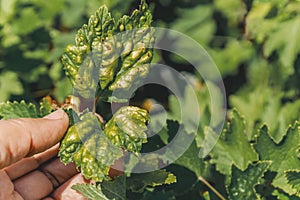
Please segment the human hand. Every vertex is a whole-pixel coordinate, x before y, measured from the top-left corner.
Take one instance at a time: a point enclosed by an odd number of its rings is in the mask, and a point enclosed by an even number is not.
[[[31,200],[40,199],[86,199],[74,190],[69,187],[78,182],[82,183],[87,182],[76,170],[74,164],[64,165],[60,161],[56,156],[58,152],[58,143],[63,136],[68,126],[68,117],[63,110],[59,110],[43,118],[34,119],[30,118],[25,118],[5,120],[0,120],[0,199],[14,200],[17,199],[27,199]]]

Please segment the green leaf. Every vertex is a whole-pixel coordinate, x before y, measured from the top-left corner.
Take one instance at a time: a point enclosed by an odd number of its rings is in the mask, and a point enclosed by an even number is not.
[[[190,145],[190,146],[186,152],[178,159],[175,162],[175,164],[186,167],[188,169],[192,171],[196,174],[197,177],[199,177],[203,176],[206,165],[203,160],[198,157],[198,155],[200,150],[201,149],[197,148],[195,141]]]
[[[162,190],[158,190],[160,191],[155,191],[153,192],[149,191],[145,191],[143,194],[143,196],[141,200],[151,200],[155,199],[160,200],[175,200],[176,198],[173,190],[167,190],[169,191]]]
[[[276,196],[278,200],[299,200],[299,197],[292,195],[294,196],[289,195],[285,193],[280,190],[274,190],[272,194],[272,195]]]
[[[253,164],[249,165],[247,169],[245,171],[241,171],[235,167],[233,166],[232,170],[232,174],[230,184],[226,187],[229,197],[229,199],[236,200],[255,199],[259,199],[259,195],[257,194],[255,190],[255,186],[259,184],[265,172],[267,171],[271,164],[271,161],[260,161],[255,164]]]
[[[125,106],[120,108],[106,124],[104,128],[104,132],[109,139],[111,140],[114,145],[124,148],[129,151],[134,152],[140,152],[143,143],[147,143],[147,136],[145,132],[147,129],[147,124],[150,119],[148,114],[146,110],[137,107],[131,106]]]
[[[113,181],[105,181],[99,184],[98,186],[100,186],[104,194],[110,199],[121,200],[125,200],[126,198],[126,177],[124,176],[118,176],[120,177],[115,177]]]
[[[252,139],[258,128],[264,124],[268,125],[270,137],[278,144],[282,139],[286,133],[286,128],[289,124],[291,122],[299,119],[300,113],[300,100],[294,100],[296,101],[282,103],[286,97],[284,95],[286,94],[281,90],[276,90],[273,88],[265,86],[259,86],[254,89],[248,89],[240,93],[230,96],[230,104],[235,107],[245,116],[246,122],[246,130],[249,139]],[[254,106],[257,109],[253,109]]]
[[[205,45],[209,42],[212,37],[213,33],[215,30],[215,25],[211,18],[213,14],[213,10],[211,6],[212,5],[199,5],[192,8],[186,9],[188,8],[182,9],[183,8],[176,10],[179,16],[180,16],[175,22],[171,24],[171,29],[176,30],[187,35],[191,37],[201,44],[201,45]],[[182,43],[180,43],[179,45],[174,48],[182,48],[182,46],[186,47],[186,44]]]
[[[176,182],[176,176],[169,172],[166,172],[166,170],[156,170],[158,171],[154,171],[145,173],[132,174],[127,180],[126,184],[128,188],[129,189],[134,192],[143,192],[145,188],[150,186],[151,187],[159,186],[165,184],[171,184]]]
[[[43,98],[40,103],[39,111],[39,115],[41,116],[45,116],[49,114],[53,111],[53,108],[50,102],[47,98]]]
[[[103,193],[101,189],[93,184],[75,184],[77,185],[73,185],[72,188],[73,189],[79,192],[84,196],[90,200],[109,200]]]
[[[12,24],[12,28],[14,33],[19,33],[17,34],[23,35],[28,34],[37,29],[42,25],[41,21],[37,12],[33,7],[24,7],[24,9],[22,9],[19,11],[19,15],[20,17],[15,20]],[[29,22],[31,23],[28,23]]]
[[[105,181],[101,183],[96,184],[77,184],[72,186],[72,190],[73,189],[79,192],[84,196],[90,200],[119,200],[126,200],[126,181],[125,176],[119,176],[121,177],[117,177],[112,181]]]
[[[293,186],[291,187],[297,190],[297,194],[299,197],[300,193],[300,170],[298,169],[294,169],[296,170],[289,170],[285,172],[285,176],[288,181],[289,185]]]
[[[227,39],[228,38],[225,39],[229,40],[226,44],[226,46],[221,48],[216,48],[209,50],[209,52],[220,72],[223,76],[237,73],[237,72],[239,68],[242,63],[245,63],[250,61],[250,59],[253,59],[253,53],[254,53],[252,45],[249,41],[243,40]],[[231,56],[232,55],[237,55],[239,56],[235,56],[230,59],[227,58]]]
[[[11,95],[20,95],[24,92],[23,89],[22,85],[18,77],[17,73],[9,71],[4,71],[6,72],[1,72],[0,77],[0,102],[3,102],[8,100]]]
[[[229,0],[225,2],[225,1],[220,0],[216,0],[214,4],[215,6],[218,10],[219,11],[224,14],[229,22],[228,21],[229,25],[230,25],[234,27],[238,26],[238,22],[239,24],[243,19],[246,12],[246,6],[245,6],[243,1]]]
[[[228,175],[231,173],[231,169],[232,165],[243,171],[247,169],[248,165],[252,162],[258,160],[258,156],[253,147],[249,142],[247,138],[247,135],[245,131],[245,121],[236,110],[233,110],[227,126],[223,131],[218,139],[218,137],[212,130],[208,129],[206,131],[206,141],[209,143],[219,139],[210,153],[212,159],[211,161],[216,164],[216,169],[223,174]]]
[[[276,25],[277,25],[276,21],[270,19],[266,19],[266,17],[271,10],[272,10],[273,6],[271,2],[256,2],[258,1],[254,2],[252,7],[247,16],[246,17],[246,29],[248,37],[253,38],[254,38],[260,43],[262,43],[270,33],[270,30],[273,30]]]
[[[170,112],[168,112],[168,118],[171,119],[176,120],[183,124],[186,132],[190,134],[191,133],[195,134],[197,131],[199,125],[199,121],[201,117],[205,118],[203,111],[205,107],[208,103],[209,94],[206,86],[202,86],[201,91],[197,87],[202,83],[190,74],[185,74],[185,78],[192,82],[196,82],[192,85],[186,85],[185,81],[179,80],[174,80],[177,78],[171,77],[167,78],[171,79],[170,84],[176,84],[178,90],[183,91],[181,95],[176,96],[174,95],[170,95],[169,98]],[[202,122],[200,120],[200,125]]]
[[[12,102],[0,103],[0,113],[1,119],[21,118],[35,118],[39,117],[39,115],[35,105],[31,103],[28,103],[28,105],[25,101],[17,102],[16,101]]]
[[[298,17],[294,17],[289,20],[281,23],[277,25],[277,29],[273,32],[267,40],[264,47],[264,51],[265,55],[270,56],[272,52],[277,51],[279,56],[279,59],[282,64],[285,68],[284,73],[288,75],[290,75],[294,73],[294,63],[297,57],[297,56],[300,52],[300,48],[298,44],[300,43],[300,18]]]
[[[291,195],[296,193],[296,190],[289,185],[287,180],[284,175],[285,171],[299,169],[300,163],[299,156],[298,158],[298,153],[300,145],[299,141],[300,139],[300,126],[298,121],[292,126],[290,125],[285,136],[279,144],[274,143],[274,141],[270,138],[268,134],[268,130],[267,126],[263,126],[260,130],[258,138],[256,143],[255,148],[259,154],[261,160],[271,160],[272,164],[269,170],[277,173],[277,174],[272,183],[276,187],[281,189],[287,193]]]
[[[52,106],[47,98],[43,98],[40,103],[39,108],[37,108],[35,104],[30,103],[26,103],[24,100],[20,102],[15,101],[13,102],[0,103],[0,119],[24,118],[36,118],[43,117],[51,113],[53,110]]]
[[[263,45],[263,52],[266,57],[273,59],[273,53],[279,57],[279,61],[283,68],[281,75],[286,78],[294,73],[294,65],[298,55],[300,53],[300,49],[297,44],[300,42],[300,38],[299,19],[298,11],[299,6],[299,2],[269,1],[264,2],[254,2],[252,7],[246,18],[247,34],[249,38],[253,38],[258,41],[258,43]]]
[[[66,164],[74,161],[77,168],[80,168],[82,175],[87,179],[91,179],[97,182],[100,182],[104,180],[109,180],[108,174],[110,166],[118,159],[123,155],[121,148],[117,147],[111,143],[109,139],[106,137],[101,128],[101,125],[97,117],[93,114],[88,112],[80,116],[80,121],[76,123],[68,129],[66,134],[61,142],[59,153],[60,158],[62,162]]]

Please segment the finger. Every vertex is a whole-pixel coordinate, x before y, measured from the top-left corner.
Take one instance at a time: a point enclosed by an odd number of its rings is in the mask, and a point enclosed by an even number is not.
[[[49,148],[58,142],[63,136],[68,126],[68,117],[66,113],[62,110],[58,110],[43,118],[39,118],[35,119],[29,118],[25,118],[5,120],[0,120],[0,168],[7,166],[27,156],[30,156],[43,151]]]
[[[18,200],[22,200],[23,198],[15,191],[14,190],[14,186],[9,177],[4,170],[0,170],[0,183],[1,187],[0,188],[0,199],[7,199]]]
[[[65,165],[61,163],[59,159],[55,159],[48,163],[47,163],[38,170],[33,171],[19,178],[14,181],[15,190],[25,199],[41,199],[49,195],[54,189],[56,187],[68,180],[77,173],[74,164]]]
[[[56,200],[63,200],[67,199],[78,200],[88,200],[78,192],[71,188],[74,185],[80,183],[88,183],[90,182],[83,178],[81,174],[77,174],[54,191],[54,192],[51,196]]]
[[[45,197],[52,192],[54,188],[50,180],[42,172],[38,171],[34,171],[14,181],[14,185],[15,189],[25,200],[36,199],[40,199],[44,197]]]
[[[58,158],[53,160],[49,163],[47,163],[39,168],[39,170],[43,172],[48,178],[52,183],[54,187],[55,188],[62,184],[68,180],[73,176],[78,173],[74,163],[71,163],[67,165],[64,165]]]
[[[43,163],[56,156],[58,152],[59,144],[57,144],[44,152],[37,154],[31,157],[25,158],[5,168],[4,169],[12,181],[30,172],[37,168]]]

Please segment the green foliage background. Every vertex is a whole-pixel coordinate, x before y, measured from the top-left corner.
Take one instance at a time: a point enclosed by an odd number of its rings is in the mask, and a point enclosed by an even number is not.
[[[218,199],[214,193],[198,180],[202,176],[211,183],[222,195],[231,199],[297,199],[299,194],[299,132],[300,107],[300,2],[296,0],[152,0],[148,2],[153,11],[154,25],[177,30],[193,38],[206,49],[217,65],[224,80],[228,99],[229,121],[222,134],[220,140],[207,159],[188,162],[183,158],[167,168],[177,176],[177,183],[172,185],[148,188],[142,193],[129,193],[129,198],[152,199]],[[62,69],[60,58],[66,45],[73,42],[76,32],[88,18],[101,4],[106,4],[114,16],[119,17],[124,13],[128,13],[138,6],[139,1],[131,0],[55,0],[51,1],[33,0],[0,0],[0,101],[24,99],[28,102],[37,102],[48,94],[61,103],[72,92],[72,88]],[[213,135],[207,128],[210,110],[207,90],[200,76],[196,74],[191,66],[183,60],[167,52],[157,52],[155,58],[185,73],[193,82],[205,118],[200,123],[200,129],[197,134],[196,141],[185,155],[188,160],[194,159],[202,145],[203,138]],[[138,92],[133,104],[144,105],[142,100],[150,98],[167,106],[169,119],[176,120],[180,114],[175,97],[160,88],[145,87]],[[169,140],[162,135],[158,140],[162,144]],[[173,48],[185,48],[185,44],[179,44]],[[166,131],[170,135],[171,124]],[[185,109],[192,109],[189,104]],[[189,96],[186,90],[187,102]],[[254,180],[248,180],[250,176]]]

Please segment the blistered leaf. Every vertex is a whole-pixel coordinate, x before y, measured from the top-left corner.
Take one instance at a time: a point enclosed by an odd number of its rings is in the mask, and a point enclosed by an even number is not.
[[[289,185],[287,180],[284,175],[285,171],[299,169],[300,163],[299,157],[298,153],[300,145],[299,141],[300,139],[300,126],[298,121],[293,126],[289,126],[289,127],[285,136],[279,144],[274,143],[274,141],[269,137],[268,133],[268,129],[265,125],[260,129],[260,133],[258,137],[257,142],[255,145],[255,148],[259,154],[261,160],[271,160],[272,162],[270,170],[277,173],[272,183],[276,187],[281,189],[287,193],[291,195],[296,193],[296,190]]]
[[[124,148],[129,151],[134,152],[140,152],[143,143],[147,143],[147,136],[145,132],[147,129],[147,125],[149,118],[147,111],[143,109],[137,107],[131,106],[125,106],[120,108],[106,124],[104,130],[104,132],[109,139],[111,140],[114,145]]]
[[[80,121],[76,123],[68,129],[66,134],[61,143],[60,148],[59,155],[62,162],[66,164],[74,161],[78,169],[80,168],[82,175],[87,179],[91,179],[97,182],[109,179],[108,174],[109,169],[112,164],[123,155],[122,150],[118,147],[114,146],[110,141],[105,135],[101,129],[101,125],[98,119],[94,114],[90,113],[86,113],[80,116]]]
[[[141,1],[141,4],[138,10],[134,10],[130,16],[125,15],[117,21],[113,18],[105,6],[100,7],[96,13],[90,17],[88,24],[83,25],[76,35],[76,44],[67,46],[65,52],[62,56],[62,60],[67,76],[69,76],[77,92],[85,98],[91,98],[96,94],[100,96],[102,100],[111,101],[123,101],[122,97],[111,97],[111,93],[116,89],[128,90],[134,82],[136,85],[148,72],[149,68],[149,64],[152,58],[152,52],[151,48],[154,42],[153,31],[150,27],[152,20],[152,16],[145,1]]]
[[[241,171],[235,167],[233,166],[232,170],[232,174],[230,183],[226,188],[228,192],[229,198],[233,200],[257,199],[259,199],[259,195],[257,194],[255,190],[255,186],[259,184],[264,174],[270,166],[271,162],[272,161],[259,161],[258,163],[249,165],[247,169],[245,171]]]
[[[242,171],[246,170],[249,164],[254,161],[258,161],[258,156],[253,147],[249,142],[247,138],[247,135],[245,131],[245,124],[244,120],[236,110],[233,110],[230,118],[226,128],[225,128],[218,139],[217,135],[210,129],[207,129],[205,135],[206,133],[206,142],[212,142],[217,139],[217,142],[210,153],[211,159],[212,157],[212,162],[216,164],[216,169],[223,174],[228,175],[231,173],[231,169],[232,165],[233,165]]]

